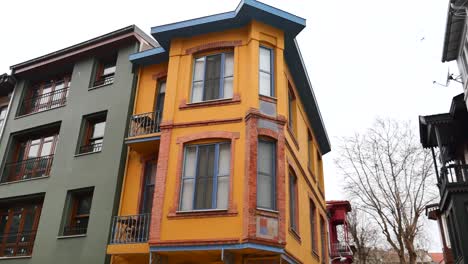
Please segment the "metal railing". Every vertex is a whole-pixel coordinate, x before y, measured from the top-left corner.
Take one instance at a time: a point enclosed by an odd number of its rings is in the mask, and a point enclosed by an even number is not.
[[[130,117],[129,132],[129,137],[143,135],[160,132],[161,112],[157,110],[156,112],[152,112],[133,115]]]
[[[50,170],[54,159],[54,155],[49,155],[30,159],[7,163],[4,168],[3,172],[0,183],[17,181],[47,176],[50,174]]]
[[[330,255],[332,258],[335,257],[343,257],[353,255],[352,251],[348,243],[344,242],[339,242],[337,243],[331,243],[330,246]]]
[[[81,146],[79,152],[80,153],[84,153],[97,152],[102,150],[102,142],[98,143],[94,143],[86,145]]]
[[[104,75],[97,79],[93,84],[93,86],[98,86],[110,84],[114,82],[114,73],[111,74],[105,75]]]
[[[468,184],[468,165],[460,165],[450,164],[452,165],[448,165],[441,168],[440,179],[441,190],[445,189],[446,185],[461,184]]]
[[[69,88],[68,87],[61,89],[30,98],[27,98],[22,101],[21,107],[19,113],[20,117],[22,115],[39,112],[51,109],[57,107],[65,105],[68,95]]]
[[[140,215],[118,216],[113,217],[111,237],[110,244],[117,244],[140,243],[147,242],[149,234],[149,226],[150,222],[151,214],[138,214]]]
[[[66,236],[80,235],[85,234],[87,233],[88,221],[83,221],[83,223],[73,223],[75,224],[65,226],[63,231],[63,235]]]
[[[27,231],[12,233],[6,233],[0,234],[0,257],[30,256],[32,253],[33,247],[36,235],[36,230],[30,230],[32,231]]]

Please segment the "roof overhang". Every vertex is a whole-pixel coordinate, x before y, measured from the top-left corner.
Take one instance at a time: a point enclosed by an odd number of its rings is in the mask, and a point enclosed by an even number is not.
[[[284,11],[254,0],[242,0],[234,11],[198,18],[180,22],[153,27],[150,32],[162,47],[131,55],[130,58],[134,65],[146,65],[158,63],[168,59],[168,52],[171,40],[175,38],[186,38],[209,33],[223,31],[236,28],[244,27],[253,20],[267,24],[282,30],[285,35],[285,48],[284,53],[286,62],[293,77],[300,96],[304,103],[304,107],[317,140],[322,156],[331,150],[330,143],[312,86],[301,54],[295,38],[305,27],[306,23],[305,19],[296,16]]]
[[[451,61],[457,59],[459,52],[461,43],[462,43],[465,30],[465,25],[466,15],[457,14],[459,8],[468,5],[467,1],[461,0],[450,0],[447,13],[446,31],[445,32],[443,49],[442,62],[446,62]]]

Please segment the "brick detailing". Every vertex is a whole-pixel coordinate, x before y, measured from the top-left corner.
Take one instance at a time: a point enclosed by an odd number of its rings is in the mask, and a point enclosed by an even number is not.
[[[239,139],[240,135],[238,132],[216,131],[208,131],[180,137],[176,138],[176,143],[179,145],[177,149],[179,150],[176,171],[176,190],[174,196],[174,202],[167,217],[172,218],[178,217],[182,218],[203,216],[207,217],[211,216],[215,217],[221,214],[226,214],[226,216],[233,216],[237,215],[237,208],[235,204],[233,204],[233,183],[235,152],[235,140]],[[181,181],[183,164],[184,145],[187,143],[205,139],[215,139],[230,140],[231,142],[230,178],[229,185],[228,210],[224,211],[217,211],[216,213],[210,212],[182,213],[177,212],[177,208],[179,207]]]
[[[159,154],[157,164],[157,168],[155,184],[156,187],[154,192],[152,212],[150,230],[149,243],[154,243],[159,241],[161,232],[161,226],[164,204],[164,199],[168,166],[169,158],[170,146],[172,130],[167,128],[167,122],[165,127],[161,126],[161,130],[160,145]],[[165,122],[161,123],[164,124]]]
[[[196,46],[185,50],[186,55],[195,53],[203,51],[207,51],[209,50],[222,48],[233,47],[242,45],[242,41],[240,40],[235,40],[233,41],[220,41],[208,43]]]
[[[240,104],[241,100],[239,94],[234,94],[232,98],[220,99],[201,102],[193,103],[187,103],[187,99],[182,99],[179,105],[179,110],[184,110],[196,108],[202,108],[207,107],[220,106],[236,104]]]
[[[273,117],[262,114],[258,109],[251,108],[247,111],[245,119],[246,121],[246,152],[245,156],[246,164],[246,173],[245,188],[243,212],[244,216],[243,223],[244,227],[243,242],[258,242],[263,244],[267,243],[276,246],[285,244],[286,238],[286,218],[285,175],[285,144],[284,127],[286,123],[286,118],[282,116]],[[277,208],[278,212],[270,212],[257,209],[256,203],[257,179],[257,149],[259,136],[268,137],[276,140],[277,148],[277,168],[276,172],[277,186]],[[278,239],[274,240],[266,239],[257,237],[256,220],[258,215],[266,216],[278,219]],[[277,131],[265,128],[258,128],[258,119],[265,119],[276,123],[278,127]]]

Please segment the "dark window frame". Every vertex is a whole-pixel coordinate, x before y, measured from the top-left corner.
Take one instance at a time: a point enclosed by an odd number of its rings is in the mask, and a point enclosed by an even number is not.
[[[289,174],[289,209],[290,215],[289,213],[290,221],[290,228],[297,233],[299,232],[299,205],[298,182],[298,178],[294,172],[290,171]]]
[[[79,143],[78,154],[96,153],[102,151],[105,135],[107,124],[107,111],[102,112],[85,116],[83,118],[83,131],[80,137]],[[96,125],[104,122],[104,130],[102,136],[97,137],[93,137]]]
[[[257,191],[256,189],[257,197],[257,201],[256,199],[257,205],[257,209],[264,210],[271,210],[276,211],[277,209],[277,163],[276,165],[277,157],[277,142],[274,140],[266,138],[260,137],[259,139],[258,137],[257,156]],[[266,207],[259,206],[259,183],[259,176],[261,173],[259,170],[259,165],[258,158],[262,155],[259,155],[260,151],[258,146],[259,146],[261,142],[267,144],[272,144],[273,148],[273,152],[272,150],[273,155],[273,159],[271,163],[272,167],[271,169],[272,171],[272,176],[271,174],[272,179],[271,194],[271,198],[272,204],[270,208]]]
[[[94,88],[98,87],[112,84],[114,81],[115,76],[117,71],[117,54],[112,54],[112,55],[105,57],[103,57],[97,60],[91,86],[90,88]],[[107,68],[114,68],[112,72],[107,74],[103,74]]]
[[[311,199],[309,199],[310,220],[311,240],[311,248],[313,253],[317,255],[318,250],[317,235],[317,223],[316,219],[317,219],[316,207],[314,201]]]
[[[156,178],[157,169],[154,168],[156,173],[148,175],[147,166],[157,166],[157,160],[153,157],[148,159],[147,159],[142,162],[143,166],[142,175],[142,182],[140,202],[139,210],[140,214],[151,213],[152,209],[152,202],[154,194],[154,190]],[[150,204],[149,208],[147,208],[148,199],[150,199],[149,205]],[[150,169],[149,173],[153,172]]]
[[[82,235],[86,235],[89,223],[91,212],[94,193],[94,188],[83,188],[85,189],[72,190],[68,191],[67,208],[67,214],[65,217],[65,224],[60,235],[67,236]],[[78,210],[81,202],[89,198],[89,207],[87,213],[79,213]],[[80,227],[77,226],[81,224],[81,221],[85,221],[85,224]]]
[[[258,91],[259,91],[259,95],[270,97],[275,97],[275,87],[274,78],[275,74],[274,69],[275,69],[274,64],[274,49],[260,44],[259,49],[259,68],[258,66],[259,74],[259,79],[258,77],[259,82]],[[263,49],[268,50],[270,53],[270,71],[268,72],[265,71],[260,68],[261,59],[260,52]],[[260,78],[261,73],[265,73],[270,75],[270,93],[268,94],[263,94],[261,93],[260,84]]]

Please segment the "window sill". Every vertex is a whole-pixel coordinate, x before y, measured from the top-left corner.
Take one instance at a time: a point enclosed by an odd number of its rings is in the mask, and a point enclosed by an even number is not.
[[[289,125],[288,123],[287,128],[287,130],[292,141],[296,147],[297,150],[299,150],[299,145],[295,135],[292,129]]]
[[[184,100],[180,103],[179,108],[181,110],[191,109],[195,108],[199,108],[215,106],[221,106],[235,104],[239,104],[241,101],[239,95],[235,95],[231,98],[223,99],[219,99],[206,101],[194,103],[188,103]]]
[[[301,240],[300,236],[296,230],[291,227],[289,227],[289,232],[296,241],[300,244],[302,243]]]
[[[111,82],[109,83],[100,85],[89,87],[88,90],[89,91],[93,90],[107,86],[109,86],[113,84],[115,82]]]
[[[180,219],[195,218],[216,217],[230,217],[235,216],[239,213],[238,212],[233,210],[223,209],[219,210],[216,209],[212,210],[206,210],[184,211],[177,211],[169,213],[167,217],[169,219]]]
[[[279,214],[279,211],[277,211],[269,209],[260,208],[256,208],[256,215],[266,216],[267,217],[278,218]]]
[[[61,108],[65,107],[66,105],[66,103],[62,104],[64,105],[57,106],[52,108],[39,111],[35,112],[33,112],[17,116],[13,119],[16,119],[14,120],[26,117],[37,114],[46,112]]]
[[[50,177],[50,175],[46,176],[38,177],[27,179],[21,180],[8,182],[0,183],[0,186],[5,185],[13,184],[22,182],[26,182],[36,180],[45,179]]]
[[[275,97],[268,96],[259,94],[259,99],[266,102],[275,103],[276,105],[277,101],[277,98]]]
[[[78,235],[61,236],[58,236],[57,239],[64,239],[79,238],[85,237],[88,235],[86,234],[80,234]]]
[[[98,151],[88,152],[75,154],[74,157],[79,157],[93,154],[102,152],[102,150]]]
[[[20,259],[28,259],[33,257],[31,256],[14,256],[10,257],[0,257],[0,260],[5,260]]]

